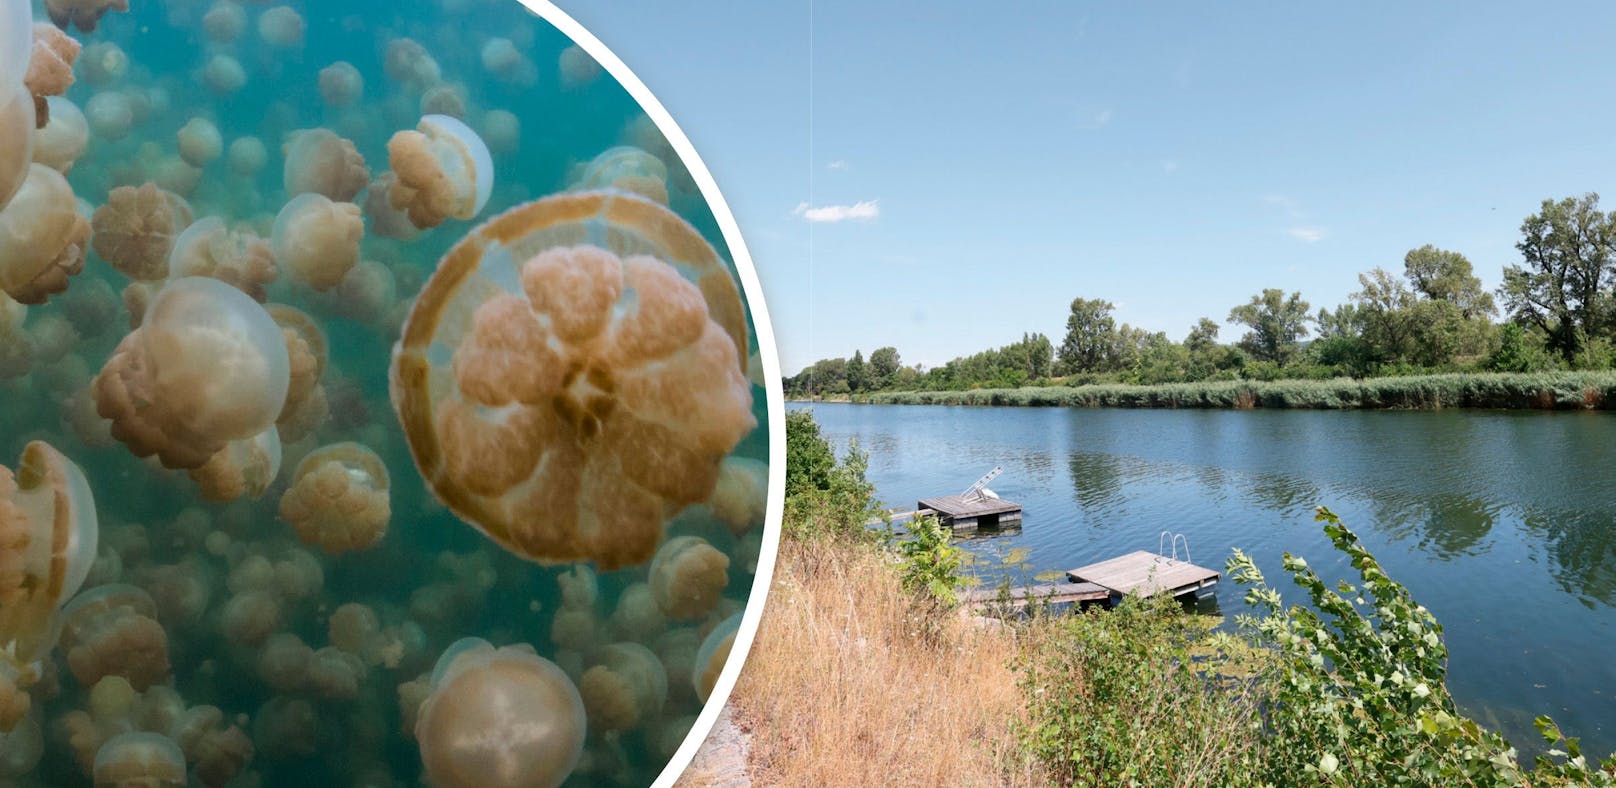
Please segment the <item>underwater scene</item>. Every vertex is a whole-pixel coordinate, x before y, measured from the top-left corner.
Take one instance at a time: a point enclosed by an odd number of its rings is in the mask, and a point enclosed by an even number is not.
[[[750,303],[712,210],[672,146],[627,91],[586,52],[515,0],[237,2],[233,0],[0,0],[0,786],[444,786],[649,785],[689,733],[731,650],[765,540],[770,424]]]

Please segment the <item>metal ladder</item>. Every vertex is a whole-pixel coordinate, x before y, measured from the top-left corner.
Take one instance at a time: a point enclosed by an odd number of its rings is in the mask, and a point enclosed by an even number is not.
[[[983,498],[982,491],[988,483],[1002,474],[1003,470],[1001,466],[997,466],[990,471],[965,490],[960,496],[963,501],[974,501]]]
[[[1178,545],[1181,539],[1183,541],[1185,558],[1182,560],[1186,563],[1193,563],[1190,557],[1190,552],[1186,536],[1181,533],[1175,533],[1165,530],[1159,535],[1158,554],[1162,557],[1169,557],[1163,548],[1170,543],[1172,550],[1171,560],[1178,560]]]

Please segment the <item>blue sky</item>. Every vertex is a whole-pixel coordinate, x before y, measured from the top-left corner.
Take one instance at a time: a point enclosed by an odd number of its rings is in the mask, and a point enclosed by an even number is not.
[[[1400,272],[1405,251],[1428,242],[1466,254],[1488,288],[1513,261],[1520,222],[1544,200],[1605,189],[1616,162],[1616,3],[1557,3],[1542,11],[1521,3],[1296,8],[1288,4],[1018,2],[984,17],[981,3],[829,0],[557,0],[626,62],[670,110],[715,175],[757,263],[787,375],[820,358],[895,345],[906,363],[936,364],[1040,330],[1058,343],[1072,297],[1101,297],[1115,302],[1117,319],[1180,339],[1200,315],[1219,319],[1265,286],[1297,290],[1316,307],[1340,303],[1357,287],[1356,274],[1379,265]]]

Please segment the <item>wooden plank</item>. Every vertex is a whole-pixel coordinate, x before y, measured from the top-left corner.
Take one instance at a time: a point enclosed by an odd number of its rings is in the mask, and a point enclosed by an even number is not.
[[[978,517],[984,515],[1000,514],[1020,511],[1022,507],[1016,503],[989,498],[977,501],[967,501],[956,495],[952,495],[920,500],[916,509],[930,509],[948,517]]]
[[[1011,607],[1019,607],[1031,602],[1048,601],[1052,603],[1062,603],[1078,601],[1097,601],[1109,599],[1111,593],[1107,588],[1091,583],[1053,583],[1009,588],[1005,600]],[[1001,602],[1000,588],[972,589],[961,593],[960,598],[963,603],[973,605],[986,605]]]
[[[1180,594],[1215,584],[1220,577],[1219,572],[1146,551],[1137,551],[1122,556],[1071,570],[1066,575],[1074,582],[1090,582],[1105,587],[1118,594],[1150,595],[1165,589]]]

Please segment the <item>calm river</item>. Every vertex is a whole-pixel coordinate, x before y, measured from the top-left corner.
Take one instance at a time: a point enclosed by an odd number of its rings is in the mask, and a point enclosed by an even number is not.
[[[1532,717],[1548,712],[1593,755],[1616,750],[1616,414],[1493,412],[1122,410],[820,404],[811,407],[826,436],[841,451],[852,438],[871,454],[869,476],[887,506],[909,511],[919,498],[958,493],[996,464],[1005,469],[991,489],[1026,508],[1021,528],[966,543],[988,557],[1026,547],[1031,574],[1072,568],[1139,549],[1156,550],[1161,530],[1186,533],[1196,563],[1220,570],[1233,547],[1248,551],[1289,602],[1305,600],[1278,565],[1283,551],[1304,555],[1324,579],[1357,578],[1312,519],[1314,505],[1328,505],[1443,624],[1450,652],[1450,687],[1466,712],[1507,734],[1522,750],[1539,750]],[[1242,589],[1225,580],[1218,588],[1217,605],[1225,613],[1241,611]]]

